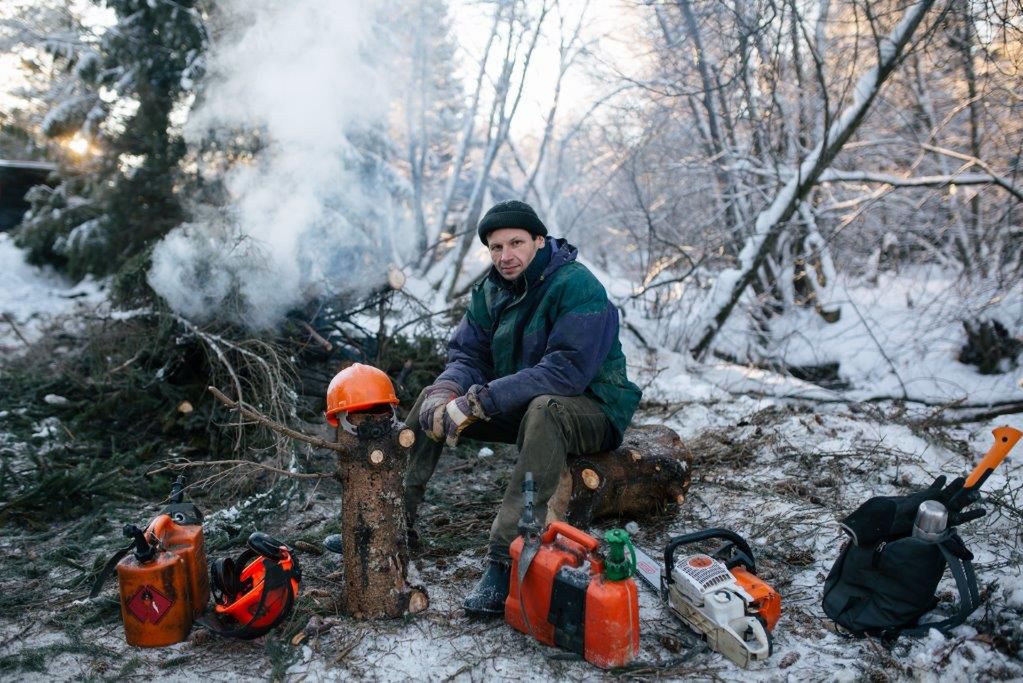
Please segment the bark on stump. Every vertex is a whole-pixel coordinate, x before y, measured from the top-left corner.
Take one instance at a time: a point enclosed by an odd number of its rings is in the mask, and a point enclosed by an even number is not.
[[[627,429],[622,446],[615,450],[585,455],[571,455],[558,487],[548,504],[548,521],[562,519],[583,529],[599,518],[614,516],[640,518],[683,503],[691,481],[692,455],[675,431],[663,425],[649,425]]]
[[[414,436],[412,431],[392,424],[390,413],[385,415],[367,414],[350,414],[348,419],[362,431],[362,439],[338,428],[338,444],[344,448],[344,453],[339,455],[338,474],[342,487],[341,533],[342,543],[343,591],[340,602],[342,611],[354,617],[368,619],[395,618],[427,609],[428,598],[424,588],[409,585],[406,572],[408,561],[407,532],[403,505],[404,477]]]

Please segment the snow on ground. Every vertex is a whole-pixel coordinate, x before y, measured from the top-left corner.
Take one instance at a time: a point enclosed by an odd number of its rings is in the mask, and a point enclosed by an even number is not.
[[[918,267],[897,274],[883,273],[875,285],[840,277],[830,303],[841,310],[839,322],[828,324],[813,309],[797,309],[771,320],[771,346],[758,354],[794,366],[839,362],[839,375],[852,386],[840,396],[846,400],[865,400],[885,396],[937,403],[960,401],[974,406],[1004,401],[1023,401],[1023,369],[1007,365],[1005,373],[981,376],[975,367],[957,362],[957,356],[966,339],[962,321],[998,319],[1012,335],[1023,340],[1023,281],[1006,284],[965,282],[950,274],[932,268]],[[730,317],[721,335],[721,347],[742,359],[753,353],[749,345],[752,336],[747,320],[740,314]],[[725,371],[715,383],[735,392],[749,391],[759,380],[741,371],[739,377],[728,378]],[[795,387],[793,395],[816,397],[836,394],[808,386]],[[762,387],[762,392],[779,395],[772,387]],[[715,366],[719,373],[727,369],[727,363]]]
[[[59,316],[78,311],[94,309],[103,302],[104,296],[98,284],[89,278],[76,285],[60,276],[50,269],[31,266],[25,262],[23,251],[14,245],[13,238],[8,233],[0,233],[0,319],[0,355],[16,352],[37,339],[48,322]]]
[[[744,672],[709,650],[668,613],[649,590],[640,588],[641,650],[633,675],[671,680],[883,680],[962,681],[1023,679],[1023,664],[1015,653],[1023,640],[1023,579],[1020,575],[1020,517],[1010,502],[1023,491],[1023,454],[1017,452],[986,485],[988,516],[960,530],[972,551],[985,604],[951,637],[903,638],[891,647],[870,640],[850,640],[833,633],[820,607],[822,581],[838,553],[843,538],[835,521],[871,495],[906,493],[930,483],[935,475],[965,473],[989,445],[994,421],[951,431],[952,442],[910,425],[890,422],[884,414],[832,404],[816,409],[766,400],[756,407],[743,399],[718,403],[710,416],[702,405],[694,404],[641,414],[643,421],[661,421],[685,434],[695,457],[693,482],[687,503],[670,519],[640,520],[635,542],[655,555],[672,535],[722,525],[745,535],[754,547],[761,576],[783,594],[783,615],[774,634],[774,656]],[[416,574],[430,593],[430,609],[416,617],[376,623],[325,615],[316,633],[284,642],[222,642],[197,634],[188,642],[167,649],[139,650],[124,645],[115,613],[81,631],[76,642],[61,634],[53,614],[97,609],[82,598],[84,590],[64,588],[76,574],[69,566],[54,567],[45,579],[54,585],[45,620],[31,610],[0,616],[0,658],[48,646],[55,654],[36,676],[38,680],[91,678],[116,675],[129,665],[132,673],[170,680],[232,680],[241,675],[267,679],[273,672],[270,656],[286,655],[286,679],[310,681],[375,680],[611,680],[611,676],[512,630],[501,620],[470,620],[461,612],[460,602],[479,576],[484,544],[454,551],[444,546],[462,523],[485,527],[490,513],[471,506],[511,464],[514,449],[504,447],[481,459],[474,447],[442,459],[420,527],[426,547],[413,554]],[[290,505],[288,514],[266,513],[264,529],[289,539],[336,516],[339,492],[323,485],[303,506]],[[304,600],[329,613],[338,585],[339,558],[302,552]],[[120,544],[115,528],[122,520],[109,520],[85,559]],[[9,537],[2,542],[4,555],[46,551]],[[940,588],[946,608],[955,591],[949,576]],[[238,508],[209,517],[236,518]]]
[[[987,516],[960,530],[973,553],[985,604],[953,635],[899,640],[893,647],[834,634],[820,607],[822,583],[843,541],[836,521],[870,496],[906,493],[929,484],[935,476],[965,474],[990,445],[992,427],[1004,423],[1023,428],[1019,415],[940,430],[912,420],[885,403],[860,403],[859,399],[887,395],[939,401],[964,398],[974,405],[1021,398],[1019,371],[986,377],[954,360],[963,335],[958,320],[977,313],[996,315],[1017,334],[1023,319],[1019,284],[997,301],[989,292],[962,291],[949,280],[915,273],[885,280],[878,286],[845,285],[841,322],[826,326],[816,315],[798,312],[774,321],[778,356],[791,364],[838,360],[851,389],[842,393],[759,369],[718,361],[701,364],[667,351],[645,353],[624,334],[632,377],[644,388],[646,405],[636,422],[664,422],[679,433],[694,453],[694,478],[687,501],[673,518],[639,521],[636,543],[654,553],[673,535],[711,526],[727,526],[751,539],[762,576],[783,594],[783,615],[774,635],[775,654],[745,673],[705,648],[646,589],[641,590],[641,654],[632,675],[675,680],[1023,680],[1023,586],[1019,504],[1023,491],[1023,451],[1014,453],[985,486]],[[500,476],[510,468],[512,449],[500,448],[486,457],[464,454],[443,460],[424,517],[425,550],[414,555],[415,569],[430,594],[431,608],[416,617],[377,624],[328,615],[317,633],[289,641],[219,642],[198,634],[171,649],[141,650],[125,646],[109,587],[105,604],[84,602],[80,566],[60,563],[36,579],[52,587],[45,601],[0,617],[0,661],[30,663],[28,669],[9,669],[21,679],[62,680],[132,675],[174,680],[222,680],[279,675],[295,680],[597,680],[611,676],[512,630],[500,620],[470,621],[459,605],[480,574],[483,546],[448,551],[441,540],[465,532],[464,510],[487,490],[498,500]],[[24,336],[33,337],[48,317],[74,309],[77,294],[90,303],[101,299],[96,285],[73,288],[47,272],[26,266],[7,236],[0,236],[0,309],[10,314]],[[265,511],[264,529],[288,539],[336,519],[339,492],[325,484],[286,514]],[[303,554],[305,601],[328,613],[338,587],[336,556]],[[30,534],[8,529],[0,538],[0,554],[12,559],[60,554],[58,547],[37,547]],[[105,549],[119,546],[118,520],[110,519],[76,560],[86,566]],[[257,498],[209,513],[218,526],[260,506]],[[41,429],[38,438],[58,447],[63,431]],[[955,591],[949,576],[940,589],[946,608]],[[23,588],[0,575],[0,596]],[[95,613],[64,632],[64,617]],[[629,318],[651,340],[656,331],[634,315]],[[473,523],[485,529],[490,512],[484,509]],[[0,337],[5,350],[11,342],[9,324]],[[736,330],[726,330],[723,341],[734,345]]]

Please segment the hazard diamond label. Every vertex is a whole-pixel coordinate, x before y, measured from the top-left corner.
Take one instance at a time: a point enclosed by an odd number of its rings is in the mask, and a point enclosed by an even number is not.
[[[127,608],[130,613],[141,622],[157,624],[169,610],[174,601],[167,597],[150,585],[144,585],[137,590],[127,603]]]

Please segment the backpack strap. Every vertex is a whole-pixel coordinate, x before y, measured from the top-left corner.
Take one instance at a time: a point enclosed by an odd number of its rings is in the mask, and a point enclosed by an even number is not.
[[[974,569],[972,563],[972,555],[966,548],[960,537],[954,531],[937,544],[955,580],[959,594],[959,604],[957,612],[953,616],[940,621],[921,623],[914,627],[889,631],[894,635],[903,634],[915,637],[925,636],[932,628],[944,633],[964,623],[968,616],[979,607],[980,599]]]

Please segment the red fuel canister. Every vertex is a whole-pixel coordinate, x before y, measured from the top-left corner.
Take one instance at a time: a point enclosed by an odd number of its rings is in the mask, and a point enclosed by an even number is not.
[[[169,504],[152,520],[144,532],[133,525],[125,526],[124,533],[134,539],[132,548],[115,555],[111,562],[124,555],[116,564],[121,600],[121,610],[126,640],[131,645],[151,647],[173,644],[186,639],[194,620],[204,612],[209,601],[209,581],[202,526],[202,514],[194,504],[182,502],[184,479],[179,477],[172,490]],[[97,585],[93,590],[94,595],[99,591]]]
[[[630,545],[627,532],[618,529],[607,533],[609,551],[607,559],[601,556],[597,539],[565,523],[555,522],[548,526],[539,539],[540,545],[528,566],[523,581],[519,583],[519,564],[526,541],[521,535],[511,545],[512,566],[508,597],[505,604],[505,618],[510,625],[548,645],[557,646],[577,653],[596,666],[607,669],[625,665],[637,655],[639,644],[638,593],[631,575],[635,565],[634,556],[630,565],[623,548]]]
[[[181,642],[187,638],[193,621],[193,611],[185,562],[179,555],[160,548],[159,543],[153,536],[133,525],[124,528],[125,535],[135,537],[134,551],[119,561],[116,566],[120,592],[120,605],[126,640],[129,645],[144,647],[159,647]]]

